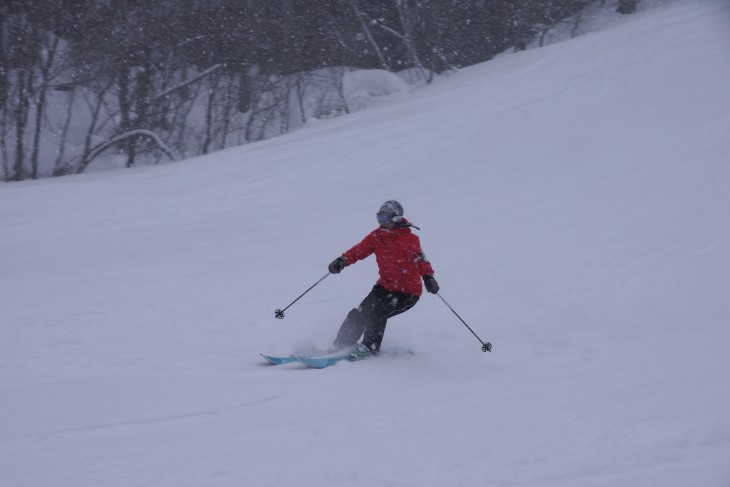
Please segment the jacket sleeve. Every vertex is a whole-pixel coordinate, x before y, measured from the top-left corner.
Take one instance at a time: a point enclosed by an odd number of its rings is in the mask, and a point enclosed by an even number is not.
[[[375,251],[376,243],[376,238],[374,233],[370,233],[360,242],[341,255],[345,258],[347,265],[350,265],[369,256]]]
[[[435,271],[434,270],[420,246],[420,240],[416,236],[417,250],[417,255],[415,261],[418,267],[421,278],[422,277],[427,274],[434,275]]]

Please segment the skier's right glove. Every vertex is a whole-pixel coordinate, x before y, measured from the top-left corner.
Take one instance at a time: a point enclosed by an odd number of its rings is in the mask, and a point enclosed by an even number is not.
[[[330,263],[328,268],[330,273],[337,274],[341,272],[344,268],[346,265],[346,261],[344,257],[341,256],[337,258],[331,263]]]

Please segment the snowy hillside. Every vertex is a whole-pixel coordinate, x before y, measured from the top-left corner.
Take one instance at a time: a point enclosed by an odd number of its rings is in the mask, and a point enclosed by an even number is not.
[[[674,1],[620,20],[601,31],[541,49],[504,56],[350,116],[318,122],[294,134],[179,163],[0,186],[0,482],[4,487],[87,486],[521,486],[730,487],[730,100],[730,3],[719,0]],[[274,314],[327,272],[327,264],[374,228],[377,207],[391,197],[402,202],[437,273],[443,295],[478,334],[495,345],[489,355],[437,297],[425,295],[413,310],[389,322],[383,348],[406,347],[415,354],[340,364],[324,370],[265,365],[257,353],[283,354],[328,346],[346,313],[367,294],[378,273],[372,258],[329,277],[276,321]]]

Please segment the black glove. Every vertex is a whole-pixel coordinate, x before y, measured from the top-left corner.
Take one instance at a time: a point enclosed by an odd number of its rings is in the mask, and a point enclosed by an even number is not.
[[[344,257],[340,256],[330,263],[328,268],[330,273],[337,274],[341,272],[344,268],[346,265],[346,261]]]
[[[438,293],[440,288],[435,278],[429,274],[425,274],[423,278],[426,290],[430,293],[434,294]]]

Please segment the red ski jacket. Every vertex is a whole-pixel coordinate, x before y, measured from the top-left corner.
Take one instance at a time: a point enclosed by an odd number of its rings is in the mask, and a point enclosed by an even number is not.
[[[378,228],[369,234],[359,243],[343,254],[346,261],[346,265],[350,265],[375,253],[380,277],[377,283],[387,290],[421,296],[422,292],[422,285],[421,278],[426,274],[434,274],[434,270],[421,249],[419,237],[406,227],[402,228],[386,229]]]

